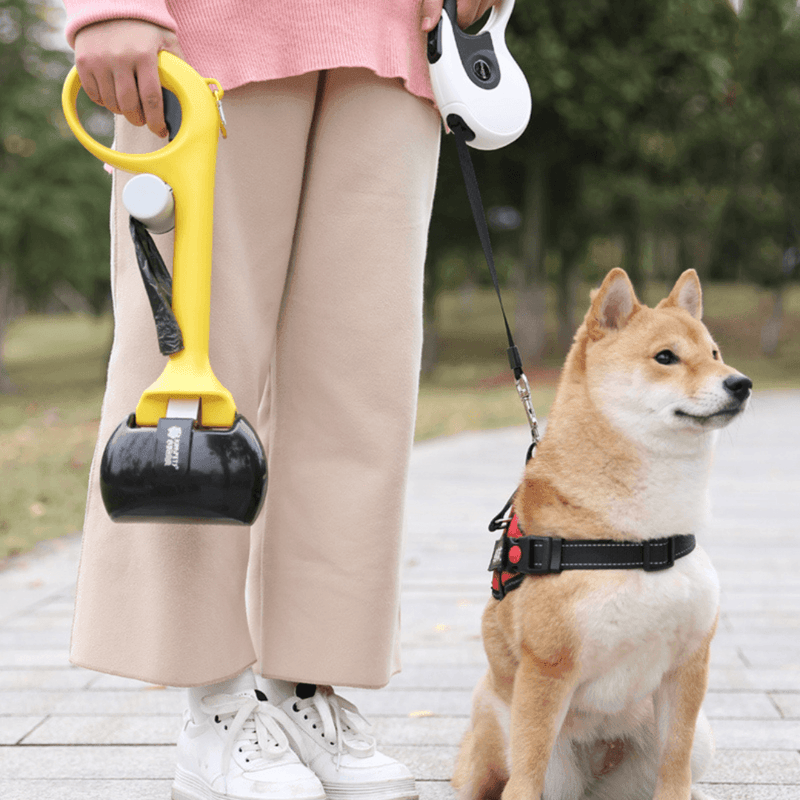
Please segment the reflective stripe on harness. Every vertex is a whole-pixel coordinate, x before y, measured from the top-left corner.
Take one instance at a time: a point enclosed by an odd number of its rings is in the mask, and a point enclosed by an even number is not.
[[[492,595],[500,601],[508,592],[518,587],[527,575],[557,574],[566,569],[641,569],[652,572],[668,569],[674,565],[675,560],[691,553],[696,545],[695,535],[689,534],[635,542],[608,540],[576,540],[553,537],[525,536],[519,526],[517,515],[513,514],[506,525],[502,536],[495,544],[489,570],[493,572]]]

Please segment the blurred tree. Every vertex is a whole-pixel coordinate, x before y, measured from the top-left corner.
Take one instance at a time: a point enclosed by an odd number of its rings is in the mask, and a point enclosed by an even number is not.
[[[530,126],[518,141],[500,151],[473,154],[487,204],[506,203],[522,209],[523,223],[517,232],[520,279],[517,294],[515,337],[527,362],[538,362],[544,350],[544,290],[549,279],[558,287],[559,349],[566,349],[576,328],[574,295],[589,243],[596,236],[620,235],[626,245],[626,267],[639,291],[643,289],[642,251],[646,231],[662,227],[682,240],[708,224],[713,211],[708,188],[728,182],[727,148],[720,144],[734,126],[729,102],[737,28],[736,14],[725,0],[517,0],[508,35],[509,46],[528,78],[534,103]],[[442,239],[473,242],[467,205],[452,190],[461,180],[445,140],[431,240],[431,265],[445,246]],[[546,263],[557,264],[557,270],[548,276]]]
[[[12,389],[2,364],[3,338],[9,322],[25,305],[34,307],[46,301],[54,287],[65,282],[87,299],[96,311],[105,303],[109,286],[108,255],[109,246],[108,215],[110,179],[98,161],[85,152],[70,133],[62,114],[60,97],[64,78],[73,61],[69,53],[50,49],[43,42],[56,32],[49,15],[62,12],[36,0],[1,0],[0,5],[0,89],[4,98],[0,106],[0,392]],[[97,108],[81,95],[82,119]],[[95,116],[95,129],[87,126],[95,136],[103,120]]]
[[[777,347],[782,323],[784,289],[788,280],[799,278],[796,253],[800,243],[800,142],[796,133],[800,128],[800,85],[797,80],[800,69],[800,18],[795,0],[745,0],[742,10],[735,92],[735,130],[731,131],[728,150],[729,189],[711,260],[712,275],[718,278],[743,277],[773,292],[773,308],[762,330],[762,351],[770,355]]]
[[[721,115],[730,85],[737,22],[735,12],[724,0],[520,0],[512,21],[514,36],[512,46],[529,79],[535,106],[527,135],[509,148],[525,166],[525,183],[535,177],[544,184],[527,196],[544,198],[545,210],[526,208],[525,217],[542,216],[548,221],[539,228],[543,242],[532,249],[539,254],[550,249],[559,253],[559,342],[563,350],[569,343],[576,323],[573,317],[575,280],[592,236],[620,233],[626,244],[626,267],[637,289],[643,290],[642,254],[644,231],[675,204],[676,194],[693,199],[698,179],[691,162],[698,146],[693,129],[697,117]],[[541,264],[528,266],[530,276],[543,276]],[[683,219],[684,226],[695,224],[696,208]],[[707,123],[718,138],[721,126]]]

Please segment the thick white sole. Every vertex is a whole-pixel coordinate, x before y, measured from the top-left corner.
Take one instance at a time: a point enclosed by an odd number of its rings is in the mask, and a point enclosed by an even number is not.
[[[202,779],[178,766],[176,770],[176,776],[172,786],[171,800],[256,800],[253,798],[241,797],[236,795],[222,794],[214,790],[209,786]],[[306,793],[302,794],[294,794],[288,791],[283,797],[276,796],[261,795],[260,800],[325,800],[325,794],[310,795]]]
[[[323,782],[328,800],[375,800],[419,800],[419,795],[413,779],[399,781],[395,781],[387,783],[376,782],[356,785],[338,784]]]

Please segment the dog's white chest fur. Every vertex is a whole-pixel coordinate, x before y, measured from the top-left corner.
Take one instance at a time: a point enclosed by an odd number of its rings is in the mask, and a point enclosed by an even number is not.
[[[719,585],[716,573],[705,552],[699,546],[690,555],[678,560],[672,568],[661,572],[630,571],[620,582],[611,581],[582,600],[574,609],[582,643],[580,683],[570,706],[582,715],[618,715],[634,708],[658,687],[665,673],[700,646],[714,624],[719,602]]]

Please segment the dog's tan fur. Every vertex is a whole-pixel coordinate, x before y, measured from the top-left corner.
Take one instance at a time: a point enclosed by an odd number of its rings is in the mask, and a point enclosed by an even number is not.
[[[471,726],[462,743],[453,781],[461,800],[578,800],[583,797],[612,800],[687,800],[704,796],[693,786],[713,752],[711,733],[701,709],[707,683],[709,651],[718,616],[718,586],[713,569],[700,546],[670,569],[655,573],[633,570],[567,571],[557,575],[531,576],[501,601],[489,600],[481,626],[490,668],[474,691]],[[525,534],[580,539],[640,540],[697,531],[702,521],[714,437],[711,430],[723,426],[741,410],[723,392],[722,381],[739,373],[724,364],[702,321],[702,295],[696,272],[682,274],[669,296],[653,309],[640,304],[624,271],[612,270],[596,293],[568,356],[542,442],[527,468],[513,505]],[[676,354],[680,363],[664,365],[653,357],[666,349]]]

